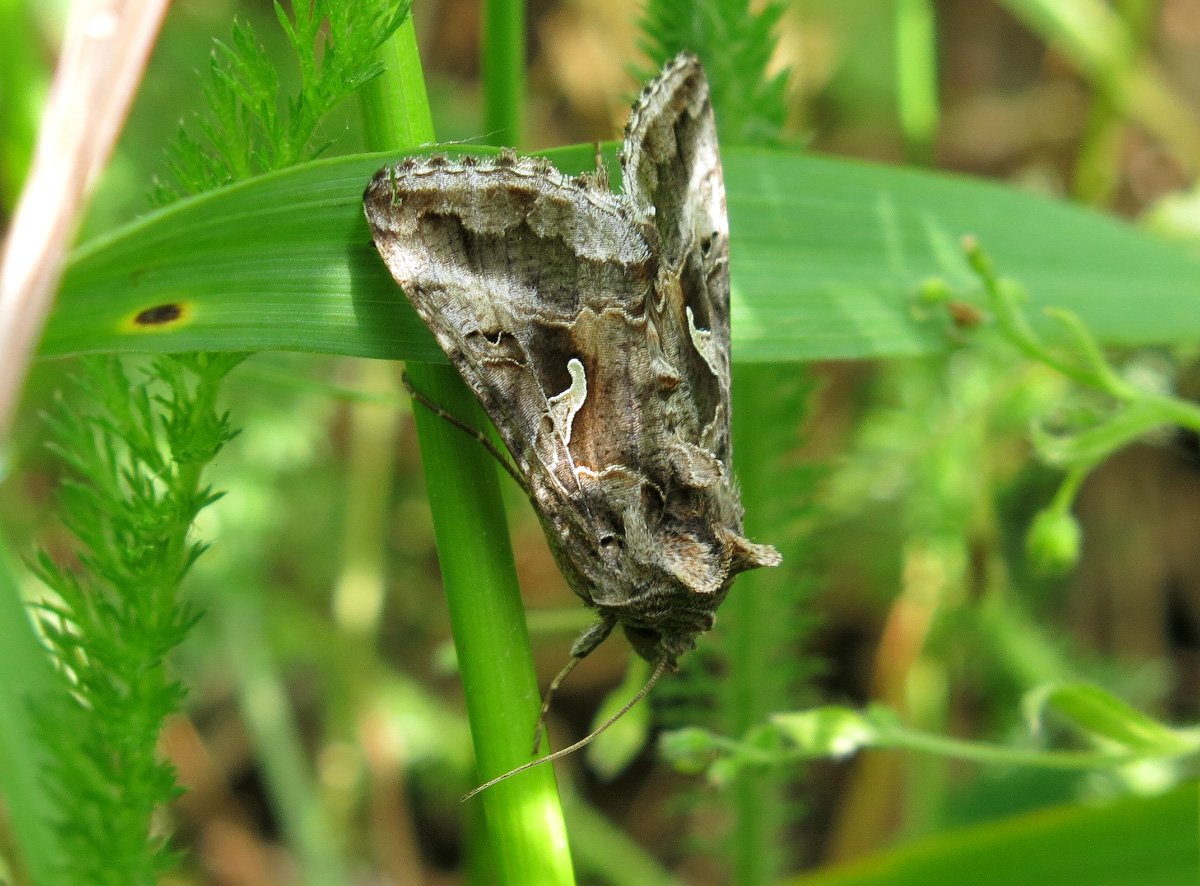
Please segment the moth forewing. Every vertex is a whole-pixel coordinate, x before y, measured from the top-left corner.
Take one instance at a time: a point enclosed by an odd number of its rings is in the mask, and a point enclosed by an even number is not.
[[[589,654],[619,623],[636,652],[655,664],[656,680],[709,629],[736,573],[780,562],[776,550],[743,538],[741,501],[731,473],[730,421],[728,231],[724,189],[708,85],[700,62],[686,52],[667,64],[634,105],[622,147],[623,194],[612,194],[599,174],[569,178],[546,162],[503,152],[492,160],[407,159],[379,171],[363,195],[366,215],[378,250],[395,279],[495,424],[514,462],[569,586],[600,618],[572,647],[572,663]]]

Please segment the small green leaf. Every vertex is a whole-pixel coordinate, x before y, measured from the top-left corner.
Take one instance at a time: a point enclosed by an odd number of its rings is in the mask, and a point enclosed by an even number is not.
[[[1023,702],[1027,718],[1036,725],[1042,720],[1046,709],[1052,709],[1064,717],[1076,728],[1093,739],[1115,743],[1135,753],[1158,756],[1174,756],[1197,752],[1200,748],[1200,736],[1170,728],[1140,712],[1106,691],[1087,683],[1045,685],[1030,692]]]
[[[869,719],[859,712],[848,708],[833,706],[825,706],[802,712],[778,714],[771,718],[772,724],[786,735],[804,755],[813,756],[846,757],[875,742],[878,738],[878,732]]]
[[[602,733],[588,747],[586,753],[589,766],[603,779],[611,779],[627,767],[646,744],[651,721],[649,705],[643,702],[634,707]],[[593,729],[608,720],[641,689],[649,675],[649,665],[638,656],[630,659],[625,677],[621,684],[607,695],[593,718]]]
[[[689,727],[666,732],[659,738],[659,748],[661,755],[680,771],[689,774],[698,774],[706,770],[720,749],[708,731],[697,727]]]

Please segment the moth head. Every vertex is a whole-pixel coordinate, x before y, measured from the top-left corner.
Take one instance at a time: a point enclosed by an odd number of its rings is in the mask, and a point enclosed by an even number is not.
[[[652,664],[664,659],[673,671],[677,666],[678,659],[694,649],[698,635],[711,628],[714,620],[710,614],[707,619],[707,626],[695,631],[690,630],[676,631],[641,627],[627,624],[623,626],[623,630],[630,645],[639,656]]]

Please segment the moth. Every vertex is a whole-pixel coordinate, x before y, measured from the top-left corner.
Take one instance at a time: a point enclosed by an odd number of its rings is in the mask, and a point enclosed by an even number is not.
[[[410,158],[379,170],[366,190],[363,204],[375,246],[398,284],[493,421],[513,460],[508,468],[534,506],[558,565],[574,593],[599,617],[573,644],[570,662],[547,691],[543,718],[554,690],[570,670],[620,626],[636,652],[655,666],[651,679],[626,710],[708,630],[737,573],[781,562],[776,549],[745,538],[740,495],[731,472],[729,235],[724,186],[708,82],[698,58],[683,52],[646,86],[631,111],[620,156],[623,194],[612,194],[604,169],[569,178],[546,161],[503,151],[493,159]]]

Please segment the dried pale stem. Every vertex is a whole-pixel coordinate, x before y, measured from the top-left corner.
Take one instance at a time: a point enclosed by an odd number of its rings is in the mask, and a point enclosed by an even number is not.
[[[53,300],[78,219],[119,133],[167,7],[167,0],[126,0],[120,3],[83,0],[72,5],[50,101],[42,120],[32,167],[19,201],[0,260],[0,444],[7,439],[25,376]]]

